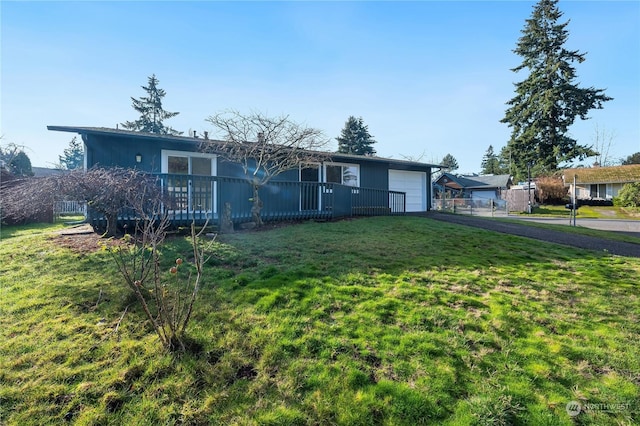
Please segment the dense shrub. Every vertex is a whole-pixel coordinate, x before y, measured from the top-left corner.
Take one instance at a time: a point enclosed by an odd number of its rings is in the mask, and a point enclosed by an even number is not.
[[[137,170],[114,167],[115,168],[94,168],[87,171],[77,169],[66,173],[42,177],[18,179],[2,184],[0,195],[2,220],[7,223],[24,223],[39,218],[52,216],[52,207],[55,200],[63,197],[84,202],[94,210],[104,215],[107,220],[107,236],[116,235],[118,214],[123,209],[142,206],[147,202],[162,200],[161,190],[154,177]]]
[[[577,203],[580,206],[594,206],[607,207],[615,205],[613,204],[615,203],[611,200],[597,199],[581,199],[583,200],[578,200]]]
[[[22,177],[11,174],[8,170],[2,168],[0,171],[0,220],[3,224],[14,225],[32,223],[53,223],[53,204],[36,209],[24,209],[20,214],[10,213],[16,211],[16,207],[10,200],[19,196],[20,186],[24,181],[31,178]]]
[[[614,198],[614,205],[624,207],[640,207],[640,181],[635,183],[631,183],[625,184],[619,192],[617,197]]]

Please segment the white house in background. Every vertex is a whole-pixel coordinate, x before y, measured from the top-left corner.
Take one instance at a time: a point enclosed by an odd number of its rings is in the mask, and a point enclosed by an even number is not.
[[[569,186],[569,193],[573,195],[574,187],[573,189],[574,177],[576,184],[576,198],[579,200],[597,199],[604,200],[611,200],[616,197],[621,188],[627,183],[640,182],[640,164],[635,164],[631,165],[607,167],[579,168],[568,169],[564,170],[563,178],[565,186]]]

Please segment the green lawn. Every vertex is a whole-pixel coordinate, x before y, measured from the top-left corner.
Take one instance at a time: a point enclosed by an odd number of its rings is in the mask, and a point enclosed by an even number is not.
[[[290,425],[323,424],[574,425],[637,424],[640,420],[640,260],[585,251],[415,217],[393,217],[306,224],[220,237],[189,332],[196,343],[193,353],[176,358],[164,352],[104,251],[80,254],[63,247],[49,231],[55,227],[2,228],[0,275],[0,425],[73,424],[203,424]],[[188,259],[189,247],[186,238],[172,238],[163,250],[168,266],[177,255]],[[572,418],[565,409],[570,400],[591,408]]]

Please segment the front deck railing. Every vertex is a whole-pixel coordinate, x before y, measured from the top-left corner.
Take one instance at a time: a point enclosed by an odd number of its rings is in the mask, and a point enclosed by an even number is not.
[[[365,188],[359,188],[331,183],[308,182],[271,181],[259,189],[259,196],[263,203],[260,215],[263,221],[305,220],[310,219],[329,220],[343,217],[360,216],[393,215],[404,214],[406,209],[406,196],[404,192]],[[173,224],[177,226],[189,225],[194,219],[197,224],[204,224],[207,220],[214,225],[220,225],[221,218],[226,215],[235,224],[252,221],[253,187],[246,179],[226,177],[166,174],[156,174],[157,182],[162,190],[165,202],[162,213],[167,213]],[[119,216],[120,225],[136,221],[135,213],[123,210]],[[95,225],[105,225],[103,216],[89,210],[87,218]]]

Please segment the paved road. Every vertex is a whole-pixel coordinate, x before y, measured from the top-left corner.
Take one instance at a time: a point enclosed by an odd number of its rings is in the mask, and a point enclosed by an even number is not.
[[[595,219],[584,219],[578,218],[576,221],[576,226],[589,228],[593,229],[625,233],[640,238],[640,221],[638,220]],[[571,225],[568,218],[559,219],[557,218],[535,218],[518,215],[514,216],[509,216],[508,218],[542,223],[566,225]]]
[[[430,211],[423,215],[432,219],[463,225],[476,227],[498,232],[526,237],[590,250],[603,251],[616,255],[634,257],[640,257],[640,239],[638,244],[632,243],[614,241],[595,237],[580,235],[553,230],[539,228],[511,222],[498,221],[480,217],[474,217],[462,215]],[[526,220],[531,220],[534,218],[529,218]]]

